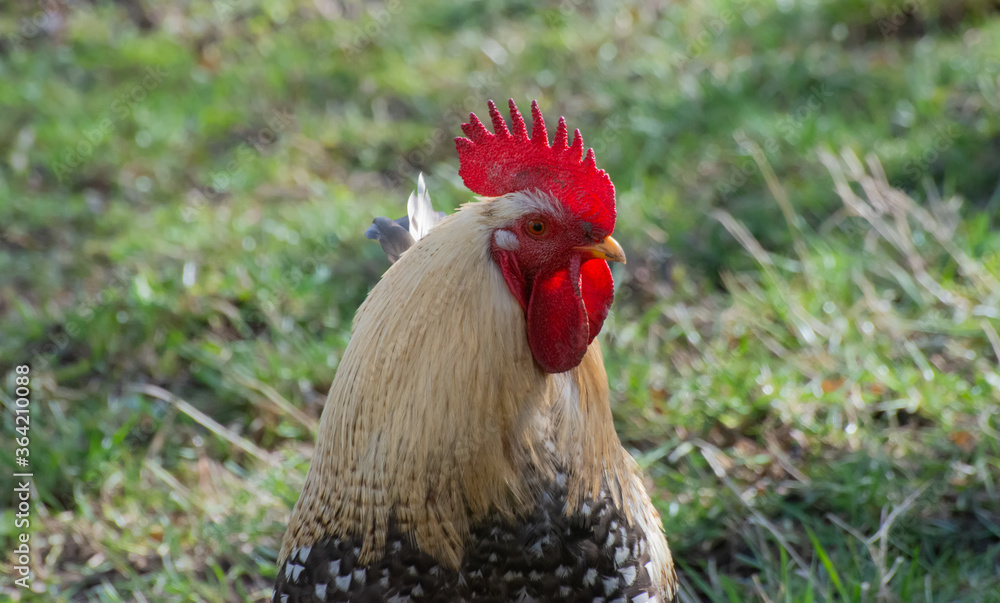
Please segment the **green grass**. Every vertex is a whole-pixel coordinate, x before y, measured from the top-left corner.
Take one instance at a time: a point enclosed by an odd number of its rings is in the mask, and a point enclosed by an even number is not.
[[[561,114],[582,133],[617,186],[620,240],[630,255],[603,338],[619,434],[646,470],[681,572],[683,601],[1000,601],[1000,360],[1000,16],[987,1],[895,3],[723,1],[674,5],[581,3],[384,4],[222,0],[212,3],[13,3],[0,25],[0,355],[3,468],[14,463],[14,365],[31,367],[34,593],[11,586],[13,557],[2,558],[0,596],[25,601],[243,601],[267,597],[281,535],[308,466],[315,422],[346,343],[353,312],[387,265],[379,248],[361,235],[374,215],[398,215],[421,170],[437,207],[450,210],[470,197],[460,182],[452,141],[469,111],[484,112],[486,99],[538,100],[550,120]],[[0,547],[15,547],[14,510],[0,509]],[[5,469],[0,490],[15,486]]]

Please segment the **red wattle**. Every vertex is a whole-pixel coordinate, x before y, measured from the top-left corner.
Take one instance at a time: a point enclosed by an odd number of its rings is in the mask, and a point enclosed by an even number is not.
[[[569,267],[544,275],[537,275],[529,285],[525,280],[515,255],[511,252],[494,249],[493,254],[510,291],[525,312],[528,343],[534,359],[548,373],[561,373],[576,367],[582,360],[587,348],[602,328],[613,300],[614,287],[610,269],[606,261],[595,259],[581,264],[581,257],[572,257]]]
[[[551,373],[562,373],[580,364],[590,340],[588,316],[580,289],[580,258],[573,258],[569,267],[550,274],[536,276],[533,282],[526,315],[528,343],[534,358],[544,371]]]
[[[582,295],[589,321],[589,334],[588,345],[595,338],[600,331],[607,316],[613,301],[614,291],[614,284],[610,268],[606,260],[598,259],[592,259],[583,264],[580,269],[581,275],[580,279]]]

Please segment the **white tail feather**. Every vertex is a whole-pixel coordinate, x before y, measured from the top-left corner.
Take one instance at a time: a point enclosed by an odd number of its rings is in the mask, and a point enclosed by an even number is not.
[[[440,219],[439,213],[434,211],[425,183],[422,173],[418,177],[417,190],[408,197],[407,208],[409,220],[409,232],[415,241],[421,240]]]

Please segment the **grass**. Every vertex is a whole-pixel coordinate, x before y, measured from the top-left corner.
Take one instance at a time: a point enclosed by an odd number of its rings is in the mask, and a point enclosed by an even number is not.
[[[708,539],[701,529],[679,544],[708,556],[707,576],[688,583],[688,600],[744,600],[748,591],[773,600],[919,600],[983,600],[983,592],[997,589],[997,438],[996,421],[1000,340],[988,315],[998,296],[996,274],[965,254],[952,228],[960,224],[955,205],[939,200],[926,209],[886,183],[874,156],[867,168],[850,151],[838,156],[824,154],[834,185],[854,218],[849,228],[841,218],[826,237],[803,232],[802,254],[782,255],[764,249],[741,223],[721,211],[716,216],[759,264],[757,272],[725,274],[726,292],[708,303],[666,297],[637,321],[638,329],[616,329],[609,361],[613,381],[628,384],[622,432],[641,445],[647,467],[660,489],[668,534],[680,534],[693,525],[715,525]],[[744,578],[739,596],[731,596],[734,576]],[[643,365],[635,360],[643,355],[664,360]],[[949,274],[943,267],[966,266]]]
[[[3,442],[14,441],[14,365],[31,365],[32,559],[33,591],[11,585],[14,557],[4,557],[0,596],[22,601],[262,601],[268,594],[280,538],[308,466],[315,424],[347,339],[352,314],[386,266],[382,253],[361,235],[374,215],[397,215],[421,170],[437,206],[448,211],[467,199],[450,140],[469,111],[484,112],[486,99],[538,100],[550,120],[560,114],[581,130],[619,191],[618,236],[630,258],[602,336],[619,434],[645,468],[681,573],[685,601],[1000,601],[1000,360],[1000,135],[1000,23],[994,3],[984,1],[896,3],[723,1],[687,5],[483,2],[474,9],[436,1],[423,5],[221,0],[213,3],[17,2],[0,19],[0,157],[0,363]],[[0,509],[0,546],[15,548],[14,509]],[[4,444],[0,460],[13,467],[14,447]],[[6,471],[0,489],[15,487]]]

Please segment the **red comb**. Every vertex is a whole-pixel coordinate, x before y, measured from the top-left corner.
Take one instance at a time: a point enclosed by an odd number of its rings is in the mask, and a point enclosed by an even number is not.
[[[560,117],[553,145],[549,145],[545,124],[536,100],[532,102],[532,137],[528,137],[524,120],[512,98],[509,105],[513,128],[513,135],[492,101],[487,102],[495,133],[490,133],[474,113],[470,113],[469,123],[462,124],[462,130],[468,138],[455,137],[456,148],[460,159],[460,175],[468,188],[478,195],[494,197],[520,190],[539,189],[550,193],[572,212],[607,233],[613,231],[616,213],[613,183],[605,171],[597,169],[592,147],[582,159],[583,140],[579,130],[575,131],[572,145],[568,145],[567,128],[564,117]]]

